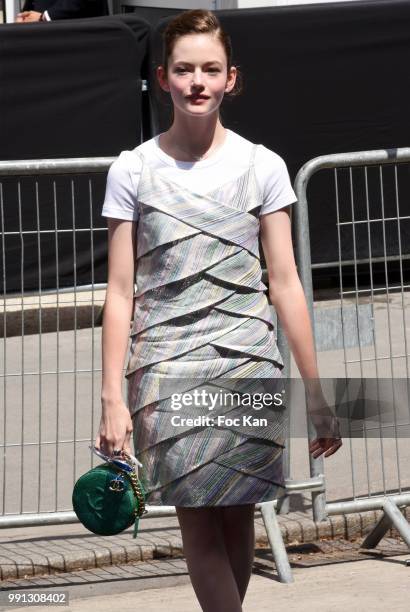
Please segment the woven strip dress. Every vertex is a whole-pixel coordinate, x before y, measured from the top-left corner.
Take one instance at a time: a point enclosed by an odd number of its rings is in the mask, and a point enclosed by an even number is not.
[[[284,440],[283,410],[270,409],[268,423],[250,425],[246,418],[258,416],[252,407],[219,401],[213,407],[181,406],[176,409],[171,396],[174,389],[183,390],[204,389],[208,392],[226,390],[248,391],[255,382],[254,390],[260,390],[260,380],[280,382],[283,362],[275,340],[272,316],[262,280],[259,247],[259,217],[262,195],[255,176],[254,160],[258,145],[253,144],[248,169],[241,176],[204,195],[176,183],[153,169],[140,151],[136,151],[143,163],[137,193],[140,212],[136,236],[136,288],[130,352],[126,373],[128,405],[132,417],[135,456],[144,464],[138,472],[146,490],[148,504],[196,507],[237,505],[272,500],[284,493],[282,459]],[[194,416],[212,414],[213,422],[199,421]],[[175,416],[180,420],[173,426]]]

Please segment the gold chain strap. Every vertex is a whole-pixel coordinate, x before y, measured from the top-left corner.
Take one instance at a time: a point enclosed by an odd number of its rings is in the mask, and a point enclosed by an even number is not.
[[[138,501],[138,506],[136,506],[135,511],[136,518],[140,517],[144,514],[148,512],[145,508],[145,499],[141,487],[141,485],[137,476],[134,465],[134,468],[132,472],[127,473],[130,479],[133,490],[136,497]],[[131,459],[128,453],[123,450],[123,454],[127,460],[128,463],[132,465]]]
[[[140,483],[137,477],[135,470],[128,474],[132,484],[133,490],[138,500],[138,505],[135,509],[136,518],[140,517],[148,511],[145,508],[145,501],[144,496],[141,489]]]

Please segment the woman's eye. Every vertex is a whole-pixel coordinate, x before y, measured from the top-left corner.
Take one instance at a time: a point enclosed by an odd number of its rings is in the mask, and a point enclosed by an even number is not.
[[[175,69],[175,72],[179,74],[187,72],[187,70],[183,68],[180,67]],[[221,71],[217,68],[209,68],[208,71],[212,73],[217,73]]]

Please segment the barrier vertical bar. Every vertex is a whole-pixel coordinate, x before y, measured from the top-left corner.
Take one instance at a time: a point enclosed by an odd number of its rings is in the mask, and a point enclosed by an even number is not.
[[[305,172],[306,165],[299,172],[295,180],[295,189],[298,201],[294,209],[295,223],[296,258],[298,273],[302,282],[305,294],[313,332],[314,344],[315,342],[314,317],[313,304],[313,288],[311,266],[310,267],[311,258],[307,195],[306,191],[309,178],[308,170]],[[319,521],[325,520],[326,516],[326,501],[324,492],[312,491],[312,509],[314,520]],[[321,455],[315,459],[308,451],[309,459],[310,474],[312,478],[320,477],[324,477],[323,458]],[[315,432],[312,424],[309,418],[307,419],[308,431],[308,449],[310,441],[315,438]]]

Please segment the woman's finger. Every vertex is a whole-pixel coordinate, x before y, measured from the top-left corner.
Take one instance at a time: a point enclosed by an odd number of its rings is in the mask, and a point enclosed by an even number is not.
[[[333,454],[342,446],[342,442],[341,440],[337,440],[333,446],[329,449],[326,452],[324,456],[327,457]]]
[[[327,439],[325,438],[318,438],[312,442],[310,446],[310,450],[316,450],[320,448],[324,448],[325,447],[327,443]]]
[[[321,438],[315,440],[311,443],[309,447],[309,451],[315,459],[325,452],[325,458],[335,453],[342,444],[342,440],[338,438]]]
[[[100,434],[97,434],[96,438],[95,439],[94,445],[99,451],[100,449]]]

